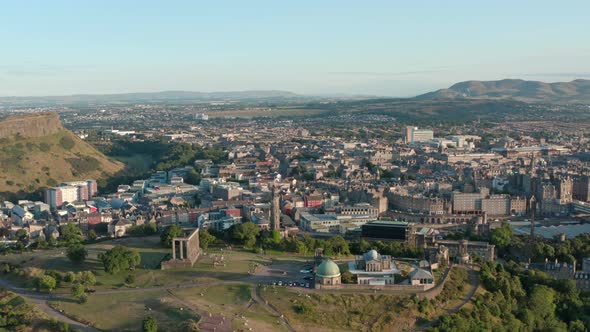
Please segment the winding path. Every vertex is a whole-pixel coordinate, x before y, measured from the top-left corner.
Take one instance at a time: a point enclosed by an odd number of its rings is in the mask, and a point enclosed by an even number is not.
[[[474,295],[479,285],[479,280],[478,276],[476,272],[472,267],[460,265],[454,265],[457,267],[463,268],[467,270],[469,274],[469,283],[471,287],[468,292],[464,297],[461,302],[451,308],[447,309],[444,313],[440,315],[436,318],[418,327],[413,331],[423,331],[433,326],[437,323],[439,318],[443,315],[449,315],[457,312],[465,305],[470,302]]]
[[[97,332],[99,330],[80,322],[74,320],[48,305],[48,301],[56,299],[52,294],[44,294],[30,291],[26,289],[14,286],[4,279],[0,279],[0,286],[10,291],[15,293],[33,303],[42,311],[50,317],[59,321],[64,322],[69,324],[70,328],[86,332]]]
[[[296,331],[281,312],[277,308],[270,304],[265,300],[263,298],[260,291],[262,286],[256,285],[252,288],[251,295],[252,299],[256,302],[265,307],[268,311],[273,313],[278,316],[282,323],[286,326],[289,331],[294,332]]]

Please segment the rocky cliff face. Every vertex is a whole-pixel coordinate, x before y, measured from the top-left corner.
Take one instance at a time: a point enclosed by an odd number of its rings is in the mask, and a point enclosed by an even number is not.
[[[53,134],[63,130],[63,127],[60,121],[57,113],[37,113],[28,115],[9,117],[0,122],[0,138],[8,138],[12,139],[16,137],[31,138],[40,137]]]

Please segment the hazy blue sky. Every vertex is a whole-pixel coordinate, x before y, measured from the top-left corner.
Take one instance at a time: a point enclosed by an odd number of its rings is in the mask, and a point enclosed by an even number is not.
[[[523,1],[477,0],[461,1],[441,0],[423,1],[315,0],[163,1],[52,0],[26,1],[0,1],[0,95],[44,95],[86,93],[106,93],[173,90],[217,91],[226,90],[278,89],[310,94],[356,93],[395,96],[407,96],[446,86],[457,81],[475,79],[523,78],[550,81],[564,81],[576,78],[590,78],[590,1]]]

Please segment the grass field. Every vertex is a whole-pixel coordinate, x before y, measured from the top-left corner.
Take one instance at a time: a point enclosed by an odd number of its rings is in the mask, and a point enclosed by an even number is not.
[[[45,250],[0,256],[0,263],[7,262],[19,265],[23,268],[38,268],[48,270],[56,270],[64,273],[70,271],[93,271],[97,278],[96,289],[114,289],[128,286],[123,282],[129,273],[125,271],[115,274],[109,274],[104,272],[102,264],[98,259],[98,254],[102,253],[116,245],[122,245],[139,251],[141,258],[141,265],[133,272],[136,281],[130,286],[144,288],[148,287],[196,283],[217,280],[234,280],[249,276],[248,272],[253,270],[257,264],[268,263],[268,259],[247,251],[237,250],[230,251],[213,248],[206,250],[194,267],[171,270],[159,270],[159,263],[171,250],[161,247],[158,235],[149,237],[124,238],[87,245],[88,257],[82,264],[74,264],[66,257],[64,248]],[[32,280],[8,275],[13,281],[22,286],[32,287]],[[225,265],[214,266],[212,257],[223,255]],[[56,292],[69,292],[69,285],[63,285],[62,289],[57,289]]]
[[[198,315],[181,304],[166,292],[167,291],[152,291],[112,294],[93,294],[88,297],[88,303],[80,304],[73,300],[63,300],[53,303],[54,307],[62,310],[68,315],[80,321],[90,323],[97,328],[105,330],[124,331],[137,331],[141,329],[141,323],[146,317],[151,315],[157,320],[159,328],[163,331],[172,331],[179,330],[182,323],[190,319],[199,320]]]
[[[91,294],[87,303],[79,304],[72,299],[63,300],[52,303],[55,308],[63,310],[65,314],[104,330],[125,331],[136,331],[141,325],[142,320],[151,314],[157,321],[161,331],[182,331],[182,326],[189,320],[198,321],[202,314],[206,319],[209,315],[226,317],[233,328],[237,330],[251,328],[255,331],[281,331],[285,329],[279,322],[279,318],[269,312],[263,307],[251,301],[251,295],[252,285],[237,283],[189,288],[113,294]]]

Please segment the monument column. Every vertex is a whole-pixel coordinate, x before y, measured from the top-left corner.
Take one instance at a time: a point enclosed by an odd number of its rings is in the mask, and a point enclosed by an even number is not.
[[[184,259],[183,254],[183,242],[185,242],[181,240],[179,241],[180,249],[180,260],[183,260]]]
[[[176,258],[175,243],[176,242],[173,238],[172,243],[172,259],[175,260]]]

